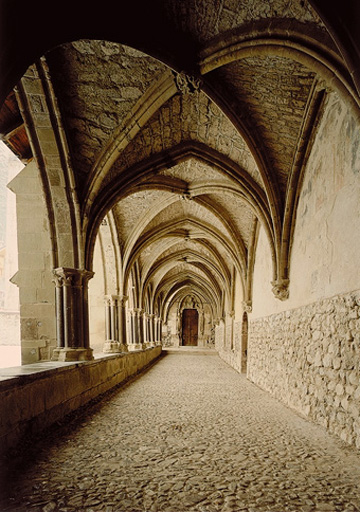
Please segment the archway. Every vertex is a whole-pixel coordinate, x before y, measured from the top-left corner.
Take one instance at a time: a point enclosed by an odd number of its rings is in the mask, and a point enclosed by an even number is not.
[[[182,316],[182,346],[198,346],[198,317],[199,317],[197,309],[184,309]]]

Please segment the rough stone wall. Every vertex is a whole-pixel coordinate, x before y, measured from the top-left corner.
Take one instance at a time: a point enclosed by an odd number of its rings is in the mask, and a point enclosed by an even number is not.
[[[274,298],[271,291],[272,270],[269,244],[261,228],[256,251],[253,285],[253,309],[249,316],[248,376],[252,381],[301,414],[321,425],[345,441],[360,446],[360,292],[352,292],[360,289],[358,266],[360,213],[360,151],[360,143],[358,125],[336,93],[328,96],[325,110],[308,161],[298,205],[290,268],[290,298],[282,302]]]
[[[324,299],[302,307],[251,321],[249,332],[249,349],[248,378],[280,400],[310,419],[323,426],[343,440],[360,448],[360,291]]]

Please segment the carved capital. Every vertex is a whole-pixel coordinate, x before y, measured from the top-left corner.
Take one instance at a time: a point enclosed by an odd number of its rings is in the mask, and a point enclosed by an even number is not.
[[[94,276],[94,272],[85,270],[76,269],[70,268],[60,267],[53,270],[53,281],[57,287],[70,286],[82,286],[83,284],[87,284],[90,279]]]
[[[73,274],[68,272],[69,269],[67,269],[60,267],[62,268],[59,268],[53,269],[53,277],[52,281],[55,285],[56,287],[71,286],[73,281]]]
[[[127,299],[128,301],[128,296],[124,295],[120,295],[122,296],[119,296],[119,304],[121,307],[125,307],[126,305]]]
[[[287,299],[288,299],[289,295],[289,288],[288,290],[289,284],[289,279],[279,279],[277,280],[272,282],[272,290],[276,298],[283,301]]]
[[[110,306],[117,306],[119,302],[120,297],[117,295],[106,295],[105,298],[105,302]]]
[[[179,92],[183,94],[190,94],[200,90],[201,80],[195,76],[189,75],[183,72],[179,73],[173,71],[176,86]]]

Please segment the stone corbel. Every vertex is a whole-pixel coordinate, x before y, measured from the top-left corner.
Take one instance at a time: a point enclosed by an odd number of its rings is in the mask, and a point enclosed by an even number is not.
[[[249,313],[253,312],[252,311],[252,302],[251,300],[247,300],[242,303],[244,312]]]
[[[275,297],[280,300],[283,301],[288,299],[289,297],[289,279],[283,279],[278,279],[277,280],[272,282],[272,291]]]

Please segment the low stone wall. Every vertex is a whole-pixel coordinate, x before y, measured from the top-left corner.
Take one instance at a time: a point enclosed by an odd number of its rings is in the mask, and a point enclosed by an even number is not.
[[[109,356],[93,361],[87,361],[76,363],[40,363],[36,365],[27,365],[19,370],[18,375],[11,376],[1,375],[0,386],[0,401],[1,405],[0,428],[0,454],[4,454],[24,437],[28,438],[61,418],[134,375],[147,366],[161,355],[161,346],[141,351]],[[43,364],[44,370],[40,371]]]
[[[250,322],[248,356],[248,378],[256,384],[292,408],[313,421],[324,426],[331,432],[350,444],[354,444],[360,449],[360,291],[322,300],[310,305],[255,320]]]

